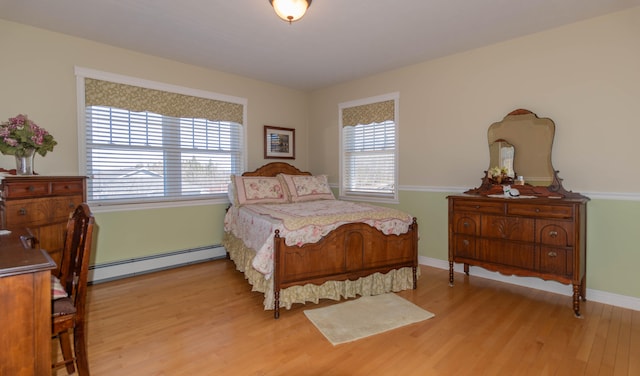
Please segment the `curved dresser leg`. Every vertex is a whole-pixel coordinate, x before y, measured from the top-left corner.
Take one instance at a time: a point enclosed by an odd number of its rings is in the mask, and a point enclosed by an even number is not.
[[[454,283],[454,264],[451,260],[449,263],[449,286],[453,287]]]
[[[573,307],[574,313],[576,318],[581,318],[580,309],[580,301],[581,289],[582,291],[581,285],[578,285],[574,284],[573,287]]]

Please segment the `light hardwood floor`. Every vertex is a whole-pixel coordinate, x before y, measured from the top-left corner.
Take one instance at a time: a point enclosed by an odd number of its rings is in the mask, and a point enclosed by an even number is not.
[[[587,301],[582,306],[583,319],[574,318],[569,297],[460,274],[456,276],[456,287],[448,287],[448,271],[423,266],[417,290],[403,291],[399,295],[437,315],[432,319],[347,344],[332,346],[305,317],[303,310],[337,303],[332,301],[297,306],[283,311],[279,320],[274,320],[271,312],[262,310],[262,295],[253,291],[229,259],[208,262],[91,286],[88,298],[88,352],[92,375],[417,375],[640,375],[640,312]]]

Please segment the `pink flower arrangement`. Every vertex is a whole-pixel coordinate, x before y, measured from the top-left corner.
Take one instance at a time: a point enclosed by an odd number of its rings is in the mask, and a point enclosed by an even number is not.
[[[21,114],[9,119],[0,125],[0,153],[8,155],[25,156],[26,150],[33,149],[40,155],[45,156],[47,152],[53,151],[54,146],[57,144],[52,135],[32,121],[28,119],[26,115]]]

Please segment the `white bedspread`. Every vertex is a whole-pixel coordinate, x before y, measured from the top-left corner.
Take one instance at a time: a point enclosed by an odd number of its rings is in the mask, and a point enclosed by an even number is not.
[[[282,204],[258,204],[230,207],[226,215],[224,223],[226,231],[243,240],[246,246],[256,251],[256,255],[252,262],[253,267],[268,279],[273,272],[273,248],[275,229],[279,230],[280,237],[284,237],[287,245],[300,245],[317,242],[331,231],[344,224],[358,222],[369,224],[387,235],[392,234],[398,235],[407,232],[413,220],[409,214],[395,209],[360,203],[336,200],[319,200],[307,202]]]

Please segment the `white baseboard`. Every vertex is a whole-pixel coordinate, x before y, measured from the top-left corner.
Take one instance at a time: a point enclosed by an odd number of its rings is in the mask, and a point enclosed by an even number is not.
[[[478,267],[471,266],[469,272],[470,275],[479,277],[536,289],[568,296],[572,296],[572,286],[563,284],[553,281],[545,281],[539,278],[529,277],[507,276]],[[640,298],[631,297],[603,291],[591,289],[587,288],[586,294],[588,300],[624,308],[640,311]],[[421,256],[419,256],[419,263],[428,266],[449,270],[449,265],[448,261]],[[463,264],[454,264],[454,272],[464,273]]]
[[[181,266],[226,257],[226,250],[220,244],[212,246],[173,252],[133,259],[91,266],[89,272],[89,281],[94,284]],[[545,281],[537,278],[529,277],[506,276],[496,272],[492,272],[479,267],[470,266],[470,275],[550,292],[568,296],[572,296],[572,287],[553,281]],[[640,299],[633,297],[587,288],[587,300],[640,311]],[[447,270],[449,266],[448,261],[423,256],[419,256],[419,264]],[[462,264],[454,264],[454,271],[458,273],[464,273]]]
[[[226,250],[220,245],[213,245],[211,246],[173,252],[150,256],[102,264],[94,265],[90,267],[88,281],[93,284],[152,272],[215,259],[226,257]]]

